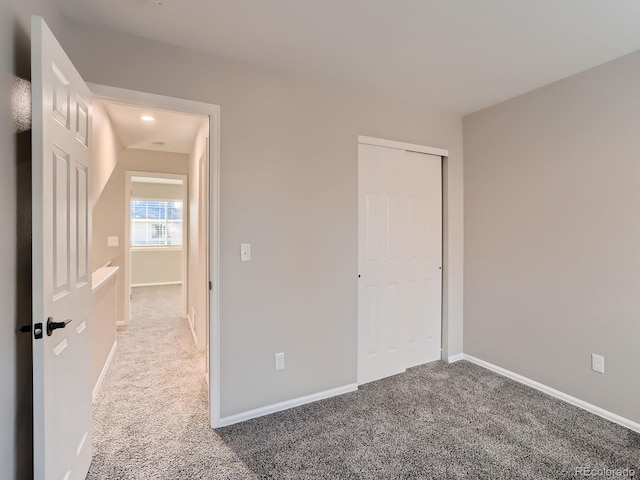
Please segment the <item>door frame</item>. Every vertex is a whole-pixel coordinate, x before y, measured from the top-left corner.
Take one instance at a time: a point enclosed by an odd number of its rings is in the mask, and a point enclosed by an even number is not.
[[[416,144],[396,141],[361,135],[358,135],[358,139],[357,144],[369,145],[432,155],[440,157],[442,164],[441,174],[442,188],[442,243],[441,262],[442,266],[441,283],[441,335],[440,340],[441,360],[448,361],[447,354],[448,349],[445,346],[446,331],[448,333],[448,311],[446,308],[448,301],[448,289],[445,288],[446,270],[445,252],[448,251],[447,247],[448,235],[445,228],[448,223],[448,212],[446,194],[446,170],[449,151],[444,149]],[[360,360],[359,342],[360,334],[360,322],[358,319],[358,331],[357,336],[358,342],[356,346],[357,366],[357,381],[359,385],[363,383],[359,377],[360,368],[359,364]],[[361,255],[359,241],[358,243],[358,271],[360,268],[360,261]],[[358,297],[356,301],[359,311],[360,305],[359,306],[360,287],[357,292]],[[357,194],[359,200],[360,181],[360,177],[358,172],[358,190]],[[358,230],[359,232],[360,210],[358,207]]]
[[[125,292],[129,292],[129,298],[124,297],[124,320],[123,324],[129,324],[131,320],[131,304],[132,272],[131,266],[132,253],[133,249],[130,242],[131,228],[131,202],[133,198],[131,194],[132,190],[132,177],[162,178],[182,181],[182,191],[181,200],[183,204],[182,253],[182,271],[181,275],[182,283],[182,315],[185,319],[187,316],[188,301],[187,297],[188,287],[188,272],[187,268],[188,250],[188,228],[185,228],[184,214],[187,210],[188,198],[187,194],[188,186],[188,176],[181,174],[173,174],[153,172],[147,172],[127,170],[125,173],[125,229],[124,242],[126,242],[125,259],[125,273],[124,277],[125,287]]]
[[[211,287],[209,293],[208,343],[209,347],[209,403],[210,425],[214,428],[220,426],[220,325],[219,283],[220,233],[220,106],[206,103],[96,84],[87,83],[96,100],[124,103],[140,107],[153,108],[209,117],[209,203],[203,207],[208,209],[207,216],[209,220],[208,238],[209,278]]]

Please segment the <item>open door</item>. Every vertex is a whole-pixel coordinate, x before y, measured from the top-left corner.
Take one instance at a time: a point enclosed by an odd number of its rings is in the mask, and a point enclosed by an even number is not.
[[[88,200],[91,118],[91,93],[42,18],[34,16],[32,20],[33,157],[32,162],[33,242],[33,363],[34,427],[34,479],[39,480],[80,480],[86,477],[92,458],[91,363],[91,318],[90,234],[91,216]]]

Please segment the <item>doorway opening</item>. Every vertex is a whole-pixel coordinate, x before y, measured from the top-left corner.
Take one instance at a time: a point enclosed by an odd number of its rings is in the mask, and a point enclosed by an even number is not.
[[[192,315],[188,313],[189,303],[195,303],[199,300],[197,292],[192,293],[192,302],[189,301],[189,288],[193,289],[197,285],[189,285],[188,257],[188,237],[192,230],[197,232],[198,226],[187,223],[186,207],[187,203],[187,175],[165,174],[150,172],[138,172],[126,171],[125,195],[129,195],[125,202],[125,237],[126,244],[125,273],[128,277],[125,281],[125,292],[129,291],[128,323],[134,318],[145,313],[163,314],[162,310],[168,308],[183,318],[187,318],[197,347],[197,337],[194,326],[196,307],[192,307]],[[163,297],[167,304],[154,303],[154,298]]]
[[[167,349],[182,345],[197,352],[197,369],[208,403],[209,422],[214,428],[218,425],[219,413],[217,326],[218,316],[217,296],[218,282],[217,261],[218,243],[218,204],[219,106],[96,85],[89,85],[94,95],[93,128],[97,173],[92,181],[94,223],[93,230],[93,266],[121,266],[117,276],[117,336],[110,354],[104,361],[100,382],[108,368],[119,369],[117,361],[109,367],[117,340],[120,350],[145,343],[131,338],[133,334],[172,337],[164,343]],[[157,330],[164,320],[175,327],[162,334]],[[108,222],[117,217],[123,230],[113,229]],[[165,354],[168,362],[173,363],[182,356]],[[189,344],[184,343],[184,331],[188,332]],[[145,348],[151,350],[159,346],[157,342]]]

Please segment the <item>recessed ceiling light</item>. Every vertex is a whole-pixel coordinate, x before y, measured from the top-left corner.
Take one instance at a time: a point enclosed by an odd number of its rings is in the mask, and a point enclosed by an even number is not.
[[[144,115],[140,118],[144,121],[147,122],[151,122],[155,120],[155,118],[153,116],[149,115]]]

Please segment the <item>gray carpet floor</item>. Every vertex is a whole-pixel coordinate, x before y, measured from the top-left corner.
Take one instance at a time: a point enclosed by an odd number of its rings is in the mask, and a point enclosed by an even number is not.
[[[120,334],[118,350],[95,404],[94,459],[88,479],[249,479],[535,479],[588,478],[575,472],[580,467],[635,470],[635,474],[614,478],[640,478],[640,435],[589,413],[464,361],[449,365],[438,362],[410,369],[405,373],[366,385],[355,392],[213,431],[208,426],[207,399],[202,356],[196,353],[187,323],[178,317],[179,306],[173,305],[171,287],[151,288],[141,293],[134,301],[134,323]]]

